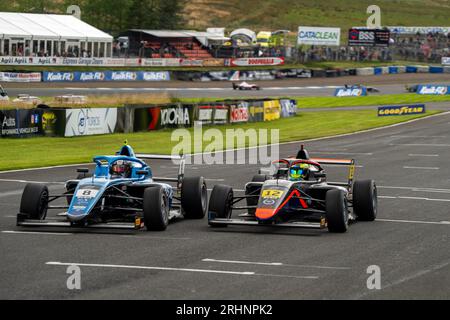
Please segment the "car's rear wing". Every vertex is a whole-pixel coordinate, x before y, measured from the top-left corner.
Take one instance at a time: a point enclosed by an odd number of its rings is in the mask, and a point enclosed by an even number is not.
[[[142,159],[153,160],[166,160],[176,162],[174,161],[179,161],[179,167],[178,174],[177,178],[160,178],[154,177],[153,180],[163,182],[176,182],[178,187],[181,188],[182,181],[184,177],[185,171],[185,156],[183,155],[178,156],[174,155],[164,155],[144,154],[135,154],[136,158]]]
[[[313,161],[317,162],[322,165],[338,165],[347,166],[349,167],[348,178],[348,182],[346,183],[328,183],[330,184],[344,186],[348,187],[349,191],[351,191],[353,183],[355,171],[355,160],[353,159],[343,159],[323,158],[312,158],[311,161]]]

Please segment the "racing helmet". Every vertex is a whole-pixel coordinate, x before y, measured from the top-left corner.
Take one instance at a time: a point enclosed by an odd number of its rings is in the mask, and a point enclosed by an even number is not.
[[[289,171],[289,177],[291,181],[298,181],[307,180],[309,176],[310,169],[308,164],[297,164],[293,166],[292,166]]]
[[[126,177],[130,176],[131,170],[131,163],[127,161],[121,160],[117,160],[119,161],[114,162],[111,167],[111,171],[110,169],[112,175],[116,175],[124,177]]]

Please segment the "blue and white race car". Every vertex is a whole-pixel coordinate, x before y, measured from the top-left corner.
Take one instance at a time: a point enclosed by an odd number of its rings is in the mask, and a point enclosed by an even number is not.
[[[165,230],[170,220],[180,218],[201,219],[205,216],[207,209],[207,189],[204,177],[184,177],[185,160],[183,156],[178,157],[154,155],[136,155],[130,146],[124,145],[115,156],[97,156],[93,160],[96,165],[93,174],[89,174],[89,169],[76,169],[79,174],[78,179],[66,181],[66,192],[58,195],[50,195],[47,186],[35,183],[27,184],[23,192],[17,222],[17,226],[80,227],[112,228],[127,229],[139,229],[144,227],[148,230]],[[178,178],[154,178],[151,168],[141,159],[179,161]],[[67,210],[52,218],[46,219],[48,209]],[[60,205],[49,205],[58,199],[66,199],[68,204]],[[177,184],[173,186],[168,183]]]

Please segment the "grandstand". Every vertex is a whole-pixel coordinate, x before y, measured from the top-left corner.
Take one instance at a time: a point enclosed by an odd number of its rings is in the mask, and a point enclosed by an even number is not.
[[[207,59],[213,57],[209,49],[215,44],[221,44],[230,39],[220,34],[207,32],[187,31],[144,30],[138,29],[131,29],[126,34],[130,40],[129,56],[138,56],[144,58],[174,58],[197,59]]]

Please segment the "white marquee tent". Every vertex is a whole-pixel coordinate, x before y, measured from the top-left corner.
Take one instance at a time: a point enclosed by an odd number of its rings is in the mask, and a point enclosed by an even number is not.
[[[0,55],[21,56],[57,56],[61,55],[74,56],[78,56],[89,55],[93,57],[111,57],[113,37],[78,19],[71,15],[39,14],[0,12]]]

